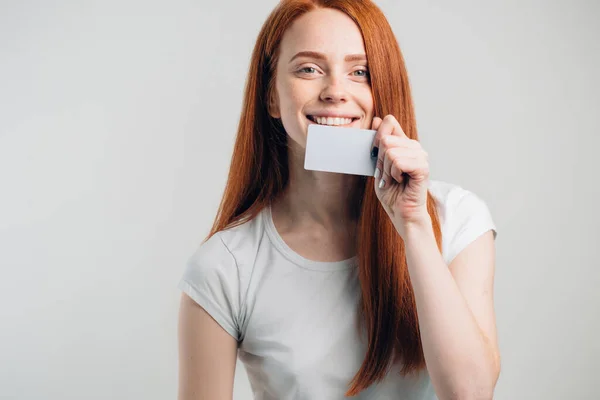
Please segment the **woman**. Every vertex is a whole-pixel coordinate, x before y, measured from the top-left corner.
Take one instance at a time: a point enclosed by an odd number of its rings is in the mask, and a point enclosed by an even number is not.
[[[495,227],[485,203],[472,193],[452,184],[429,180],[427,155],[419,144],[407,75],[398,44],[382,12],[368,0],[283,0],[265,22],[254,49],[228,182],[211,234],[190,259],[179,287],[183,290],[179,331],[180,370],[179,399],[232,399],[236,355],[244,362],[256,399],[340,399],[350,395],[362,399],[492,398],[500,367],[493,306],[494,243]],[[307,129],[313,123],[378,130],[371,155],[378,158],[375,178],[304,170],[303,166]]]

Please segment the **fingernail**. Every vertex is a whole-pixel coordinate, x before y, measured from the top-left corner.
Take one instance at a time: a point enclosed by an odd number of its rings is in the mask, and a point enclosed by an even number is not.
[[[374,147],[371,152],[371,158],[376,158],[378,155],[378,147]]]
[[[385,181],[386,180],[382,179],[379,184],[378,186],[380,190],[381,189],[385,186]]]
[[[379,177],[381,173],[379,168],[376,168],[374,176],[375,179],[379,178]]]

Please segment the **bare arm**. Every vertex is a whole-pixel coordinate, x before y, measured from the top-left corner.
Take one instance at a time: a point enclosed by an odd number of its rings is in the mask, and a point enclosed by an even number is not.
[[[406,251],[409,270],[414,289],[426,363],[435,390],[440,399],[492,399],[495,387],[500,371],[500,359],[497,340],[493,296],[494,257],[495,253],[493,234],[489,231],[467,246],[447,268],[437,247],[430,221],[407,230]]]
[[[181,299],[179,315],[178,337],[179,347],[179,379],[178,400],[231,400],[233,396],[233,386],[237,355],[237,341],[218,324],[206,311],[183,292]]]

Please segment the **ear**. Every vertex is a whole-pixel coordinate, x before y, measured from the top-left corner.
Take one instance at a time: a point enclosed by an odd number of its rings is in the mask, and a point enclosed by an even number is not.
[[[267,110],[269,114],[272,118],[279,119],[281,118],[281,115],[279,107],[279,100],[276,89],[274,86],[269,92],[268,97],[268,101]]]

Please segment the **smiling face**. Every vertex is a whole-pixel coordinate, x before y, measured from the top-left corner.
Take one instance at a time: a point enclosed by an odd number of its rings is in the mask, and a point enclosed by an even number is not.
[[[371,90],[363,40],[358,26],[344,13],[331,9],[318,9],[307,13],[296,20],[285,33],[281,42],[276,74],[274,104],[270,112],[273,117],[280,118],[289,137],[297,144],[305,149],[308,126],[314,123],[357,128],[370,129],[373,116],[373,98]]]

